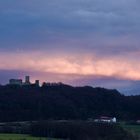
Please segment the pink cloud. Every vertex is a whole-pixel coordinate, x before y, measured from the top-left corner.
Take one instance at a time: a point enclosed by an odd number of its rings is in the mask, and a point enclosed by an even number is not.
[[[6,52],[4,53],[0,53],[0,69],[14,70],[29,71],[31,72],[36,71],[44,73],[52,73],[71,75],[71,74],[84,76],[97,75],[110,76],[119,77],[123,79],[127,79],[140,80],[140,75],[139,70],[140,72],[140,66],[137,60],[139,58],[139,54],[138,52],[134,53],[131,54],[131,53],[124,56],[120,55],[107,57],[100,57],[95,54],[89,54],[91,53],[78,55],[74,54],[58,54],[56,55],[50,54],[46,52],[16,52],[10,53]],[[133,59],[134,55],[138,58],[137,59]]]

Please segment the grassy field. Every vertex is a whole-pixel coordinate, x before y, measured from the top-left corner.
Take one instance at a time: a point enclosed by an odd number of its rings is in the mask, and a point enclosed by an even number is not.
[[[140,125],[132,125],[125,124],[121,125],[124,129],[130,132],[139,136],[140,136]]]
[[[45,138],[41,138],[33,137],[28,135],[16,134],[0,134],[0,140],[61,140],[59,139]]]

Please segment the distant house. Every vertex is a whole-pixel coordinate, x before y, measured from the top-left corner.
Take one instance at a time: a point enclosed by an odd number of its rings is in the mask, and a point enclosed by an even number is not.
[[[140,124],[140,119],[135,122],[138,124]]]
[[[98,122],[109,123],[116,123],[117,121],[115,117],[112,117],[103,116],[99,117],[99,118],[94,120],[94,122]]]

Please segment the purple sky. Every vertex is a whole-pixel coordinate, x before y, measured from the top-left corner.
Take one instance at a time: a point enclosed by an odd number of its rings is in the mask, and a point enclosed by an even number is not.
[[[140,7],[139,9],[140,2],[137,0],[119,0],[115,1],[109,0],[44,0],[26,0],[22,1],[16,0],[0,0],[0,83],[7,83],[9,78],[24,78],[24,75],[32,75],[32,80],[39,79],[42,81],[60,81],[75,85],[82,85],[101,86],[109,88],[118,88],[122,93],[135,94],[139,94],[140,68],[139,59],[140,61],[140,38],[139,40],[140,32]]]

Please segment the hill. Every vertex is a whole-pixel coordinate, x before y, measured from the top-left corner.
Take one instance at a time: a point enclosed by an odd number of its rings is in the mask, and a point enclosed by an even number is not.
[[[116,90],[112,90],[101,88],[95,88],[87,86],[83,87],[73,87],[68,85],[62,84],[54,84],[50,85],[44,84],[41,88],[34,85],[19,87],[21,86],[0,86],[0,121],[12,121],[37,120],[44,119],[42,120],[51,119],[79,119],[84,120],[90,118],[95,118],[99,116],[114,116],[122,120],[137,120],[140,116],[140,96],[126,96],[122,95]]]

